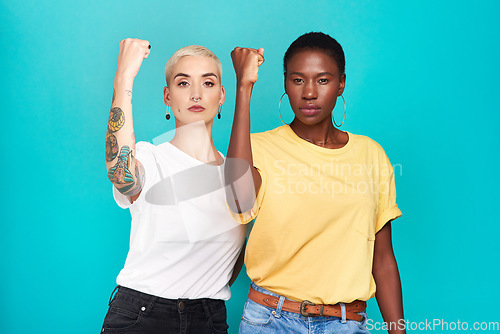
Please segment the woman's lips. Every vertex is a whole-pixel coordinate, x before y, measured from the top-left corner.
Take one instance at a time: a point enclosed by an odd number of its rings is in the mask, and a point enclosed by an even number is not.
[[[306,116],[314,116],[320,112],[320,108],[318,106],[314,105],[306,105],[300,108],[298,109]]]
[[[187,109],[192,112],[201,112],[205,110],[205,108],[199,105],[195,105],[191,106],[191,107]]]

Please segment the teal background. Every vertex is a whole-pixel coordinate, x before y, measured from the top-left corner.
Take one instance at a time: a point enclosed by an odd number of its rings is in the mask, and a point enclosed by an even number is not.
[[[1,1],[0,8],[1,125],[3,190],[1,194],[0,275],[0,333],[98,333],[107,309],[107,302],[128,251],[130,215],[114,203],[105,167],[104,142],[120,39],[128,37],[148,39],[152,46],[150,57],[144,62],[134,85],[134,117],[136,140],[150,140],[175,126],[166,120],[162,96],[164,63],[175,50],[189,44],[202,44],[216,53],[224,65],[223,81],[227,94],[221,120],[215,119],[214,138],[219,150],[226,152],[232,120],[235,80],[229,53],[236,46],[265,47],[266,63],[261,67],[252,102],[252,132],[261,132],[281,125],[277,110],[278,100],[283,91],[282,57],[288,45],[303,32],[323,31],[338,39],[346,52],[346,88],[347,118],[342,129],[372,137],[384,147],[393,164],[400,164],[402,173],[397,173],[398,202],[404,216],[393,223],[394,246],[402,278],[406,319],[416,322],[435,319],[453,322],[498,321],[500,259],[498,205],[499,200],[498,151],[500,49],[497,1],[261,1],[242,2],[218,1]],[[233,297],[228,303],[230,333],[236,333],[250,281],[243,271],[233,289]],[[370,300],[368,313],[376,321],[382,321],[375,300]],[[293,117],[287,102],[281,113],[287,122]],[[341,117],[342,110],[335,108],[336,117]]]

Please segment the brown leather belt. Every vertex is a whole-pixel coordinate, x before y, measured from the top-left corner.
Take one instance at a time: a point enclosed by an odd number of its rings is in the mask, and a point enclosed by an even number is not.
[[[292,301],[285,299],[281,309],[289,312],[298,313],[305,317],[312,316],[333,316],[342,318],[341,308],[340,304],[331,305],[315,304],[307,300],[300,302]],[[279,297],[274,296],[259,292],[250,287],[249,295],[249,299],[259,304],[269,307],[276,308],[278,305]],[[358,321],[363,321],[363,316],[358,314],[357,312],[365,311],[366,307],[366,302],[357,300],[345,305],[346,313],[346,319]]]

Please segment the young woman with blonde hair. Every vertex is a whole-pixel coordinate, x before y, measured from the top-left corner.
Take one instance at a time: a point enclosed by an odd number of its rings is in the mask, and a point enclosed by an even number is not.
[[[117,278],[117,292],[112,296],[102,329],[102,333],[227,333],[225,300],[230,298],[229,286],[241,268],[241,264],[235,266],[242,249],[245,234],[244,227],[235,224],[228,212],[225,200],[223,175],[224,157],[215,147],[212,138],[213,119],[218,114],[225,98],[224,88],[221,83],[222,67],[218,58],[209,50],[200,46],[191,46],[180,49],[168,60],[165,70],[167,86],[163,89],[164,101],[167,106],[166,121],[174,117],[176,128],[175,136],[171,141],[156,145],[139,141],[136,146],[132,118],[132,86],[142,62],[150,53],[149,41],[133,39],[121,40],[114,86],[113,99],[106,138],[106,162],[115,200],[120,207],[130,209],[132,220],[130,248],[124,267]]]

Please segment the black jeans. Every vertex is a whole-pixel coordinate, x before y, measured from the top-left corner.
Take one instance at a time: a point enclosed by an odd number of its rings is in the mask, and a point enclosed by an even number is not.
[[[223,300],[209,299],[167,299],[147,294],[120,286],[114,297],[110,297],[109,309],[106,315],[102,329],[102,333],[112,333],[143,334],[154,333],[171,334],[186,334],[193,333],[198,334],[227,333],[228,326],[226,322],[226,308]]]

